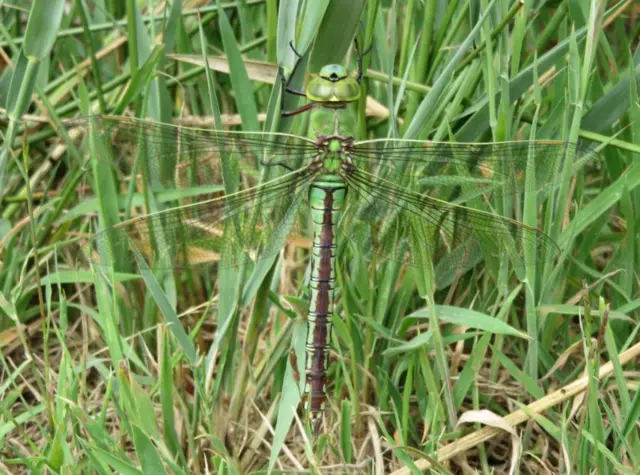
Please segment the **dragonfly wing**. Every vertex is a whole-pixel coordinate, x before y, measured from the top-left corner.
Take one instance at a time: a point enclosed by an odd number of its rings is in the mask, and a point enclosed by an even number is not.
[[[536,189],[540,191],[553,189],[572,177],[575,172],[586,164],[599,164],[599,155],[584,142],[578,144],[556,141],[521,141],[490,143],[455,143],[392,139],[382,139],[356,142],[349,153],[356,168],[370,171],[401,186],[417,181],[417,191],[428,192],[432,196],[439,196],[462,202],[480,194],[486,195],[490,193],[494,196],[521,191],[524,187],[524,181],[530,169],[535,171]]]
[[[119,267],[119,263],[135,262],[134,252],[142,254],[150,267],[181,269],[192,266],[220,261],[220,257],[224,255],[226,265],[237,265],[245,255],[255,261],[276,254],[298,218],[313,172],[309,169],[301,169],[255,187],[240,192],[133,218],[98,233],[90,242],[90,248],[102,250],[102,260],[96,253],[91,260],[98,265]]]
[[[525,249],[533,249],[537,261],[556,257],[559,252],[557,245],[542,232],[511,219],[480,210],[448,202],[398,186],[387,180],[364,171],[355,169],[349,174],[344,174],[350,189],[349,206],[341,224],[345,234],[360,248],[371,249],[380,260],[391,259],[413,264],[416,253],[412,248],[418,242],[429,249],[432,256],[436,261],[446,255],[449,260],[462,268],[474,265],[478,260],[488,256],[497,257],[508,255],[516,266],[522,266]]]
[[[66,125],[88,129],[92,155],[96,160],[96,176],[113,176],[113,191],[121,197],[133,197],[134,206],[149,202],[140,192],[153,192],[157,206],[166,210],[142,216],[150,210],[143,208],[136,210],[141,216],[115,225],[96,235],[93,244],[105,246],[116,262],[134,262],[130,259],[120,260],[136,246],[155,266],[179,268],[189,264],[216,260],[224,248],[230,265],[244,253],[256,258],[275,251],[267,249],[269,239],[279,238],[278,230],[286,228],[289,206],[295,204],[294,193],[308,178],[308,165],[318,152],[312,141],[295,135],[272,133],[254,133],[183,127],[119,116],[97,116],[77,119]]]
[[[67,127],[81,127],[103,139],[107,147],[101,147],[97,152],[95,158],[103,161],[107,160],[114,168],[123,183],[135,177],[139,186],[144,180],[151,189],[190,188],[213,184],[220,184],[232,174],[239,172],[238,187],[255,185],[260,171],[265,168],[281,174],[303,167],[318,153],[313,142],[305,138],[288,134],[261,132],[245,132],[186,127],[120,116],[93,116],[73,120],[67,123]]]

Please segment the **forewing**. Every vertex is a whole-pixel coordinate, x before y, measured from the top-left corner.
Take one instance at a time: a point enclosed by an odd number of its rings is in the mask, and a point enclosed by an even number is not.
[[[232,181],[235,188],[250,187],[256,184],[261,170],[266,168],[280,175],[305,166],[317,152],[312,141],[294,135],[262,132],[245,132],[186,127],[120,116],[94,116],[71,120],[66,126],[84,128],[102,138],[110,150],[97,154],[96,159],[110,161],[122,184],[135,177],[138,187],[144,182],[153,190],[194,188],[223,183],[223,179]]]

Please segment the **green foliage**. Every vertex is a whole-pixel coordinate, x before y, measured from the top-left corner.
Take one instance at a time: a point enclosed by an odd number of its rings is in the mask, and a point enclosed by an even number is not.
[[[458,472],[470,465],[485,473],[509,471],[502,444],[483,444],[492,436],[511,445],[508,432],[456,424],[465,412],[487,410],[504,417],[521,408],[533,422],[516,427],[521,453],[513,456],[523,471],[539,463],[558,473],[638,473],[640,462],[638,367],[640,225],[640,136],[638,24],[631,21],[633,3],[578,1],[537,2],[452,0],[286,1],[264,0],[212,1],[196,10],[167,5],[166,10],[149,9],[156,2],[25,2],[0,3],[0,46],[13,60],[0,71],[0,349],[0,471],[44,473],[265,473],[269,470],[327,472],[330,465],[351,473],[417,473],[433,461],[439,473]],[[448,141],[566,140],[599,150],[600,159],[566,168],[558,194],[537,193],[532,155],[524,193],[477,206],[540,228],[561,247],[558,259],[540,262],[529,248],[522,268],[513,270],[508,260],[479,259],[462,272],[450,265],[451,256],[420,253],[414,266],[384,260],[345,241],[340,246],[337,270],[339,293],[329,373],[329,399],[320,437],[314,438],[301,405],[308,289],[308,229],[296,226],[281,255],[232,269],[189,268],[177,273],[124,261],[116,271],[87,264],[98,256],[118,256],[112,249],[88,249],[85,242],[97,228],[115,224],[140,213],[161,210],[195,197],[115,174],[107,165],[90,159],[110,143],[62,121],[67,118],[98,113],[116,113],[210,127],[307,133],[307,115],[285,120],[278,118],[280,95],[274,60],[290,69],[295,59],[289,41],[304,55],[302,66],[313,72],[330,60],[357,67],[351,40],[355,37],[372,52],[364,58],[366,94],[355,107],[361,138],[396,137]],[[213,69],[187,61],[188,55],[208,58]],[[141,153],[134,158],[141,167],[154,156]],[[171,178],[175,157],[162,164]],[[226,180],[210,193],[237,186]],[[494,422],[479,411],[472,421]],[[568,391],[545,397],[562,386]]]

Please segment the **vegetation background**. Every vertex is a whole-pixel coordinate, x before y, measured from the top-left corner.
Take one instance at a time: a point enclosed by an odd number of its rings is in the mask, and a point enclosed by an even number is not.
[[[0,348],[0,469],[7,473],[267,473],[473,473],[640,473],[638,330],[640,326],[640,113],[638,93],[640,74],[640,7],[635,1],[389,0],[262,0],[161,2],[157,0],[0,0]],[[130,210],[122,190],[104,188],[94,175],[83,130],[63,124],[64,119],[89,114],[132,114],[163,122],[253,130],[288,130],[305,135],[305,118],[280,122],[277,63],[291,69],[294,59],[289,42],[305,53],[304,66],[312,72],[330,61],[356,66],[351,42],[356,35],[374,48],[365,58],[364,95],[355,108],[360,136],[484,142],[536,138],[587,140],[601,154],[578,173],[556,200],[514,202],[512,216],[539,226],[562,248],[561,258],[549,266],[528,266],[523,275],[480,263],[461,276],[439,263],[418,270],[371,262],[365,249],[346,248],[338,261],[340,296],[330,369],[330,404],[321,436],[313,439],[296,404],[300,384],[290,366],[305,334],[307,239],[293,236],[271,268],[252,267],[242,282],[233,271],[221,279],[215,268],[159,277],[144,269],[133,275],[106,275],[73,258],[94,229],[95,218],[121,220],[121,213],[141,212],[145,189],[136,189]]]

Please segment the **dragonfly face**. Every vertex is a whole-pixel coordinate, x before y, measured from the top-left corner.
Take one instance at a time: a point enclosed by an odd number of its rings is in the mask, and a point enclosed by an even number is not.
[[[360,96],[360,86],[356,78],[348,72],[344,66],[336,64],[332,64],[323,67],[318,74],[313,74],[306,88],[305,94],[310,101],[330,107],[334,104],[341,106],[346,103],[353,102],[357,100]]]

